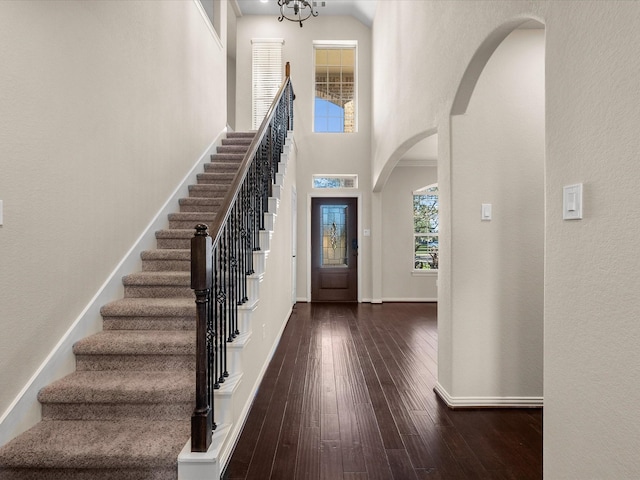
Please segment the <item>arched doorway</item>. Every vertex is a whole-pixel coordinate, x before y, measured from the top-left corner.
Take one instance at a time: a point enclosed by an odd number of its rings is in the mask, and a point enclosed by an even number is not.
[[[451,361],[436,390],[450,406],[541,406],[543,384],[544,176],[544,32],[542,24],[517,20],[495,31],[478,50],[468,67],[453,104],[451,120],[451,294],[452,317],[448,357]]]

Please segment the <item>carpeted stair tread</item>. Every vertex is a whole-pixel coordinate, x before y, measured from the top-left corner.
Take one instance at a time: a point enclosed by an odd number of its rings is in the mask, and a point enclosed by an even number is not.
[[[38,394],[38,399],[41,403],[98,404],[114,404],[118,403],[133,404],[176,403],[190,402],[194,399],[195,375],[188,375],[183,371],[77,371],[59,380],[54,382],[40,390]]]
[[[247,138],[247,137],[251,138],[255,137],[257,131],[245,131],[241,132],[227,132],[226,136],[228,137],[226,138]]]
[[[15,467],[41,469],[116,469],[132,469],[169,468],[177,465],[177,457],[190,435],[190,423],[187,419],[183,421],[164,421],[157,419],[153,421],[134,420],[120,421],[43,421],[38,424],[0,449],[0,463],[6,468]],[[40,478],[47,479],[46,471],[42,471]],[[156,478],[150,475],[137,478]],[[110,478],[118,478],[117,474]]]
[[[240,165],[240,161],[237,162],[233,161],[220,161],[213,163],[207,163],[203,164],[205,173],[232,173],[235,175],[238,171]]]
[[[229,184],[195,184],[188,187],[190,197],[198,197],[213,198],[224,197],[229,189]]]
[[[222,145],[243,145],[247,147],[250,145],[253,140],[254,136],[249,137],[249,136],[245,137],[233,137],[222,139]]]
[[[217,214],[216,212],[180,212],[178,213],[173,213],[168,215],[169,222],[176,221],[192,221],[198,223],[205,223],[208,221],[210,222],[214,220]]]
[[[107,317],[127,316],[150,317],[195,316],[196,307],[193,299],[189,298],[123,298],[108,303],[101,308],[101,315]]]
[[[224,172],[216,171],[214,172],[209,172],[201,173],[197,174],[197,178],[198,184],[203,185],[213,184],[218,183],[231,183],[234,179],[236,175],[237,171],[229,172]]]
[[[156,238],[192,238],[195,234],[195,229],[188,228],[190,229],[165,229],[157,231],[155,233]]]
[[[219,211],[225,197],[221,195],[218,197],[211,198],[203,197],[188,197],[179,200],[180,210],[182,212],[215,212]]]
[[[226,163],[234,163],[239,164],[244,158],[246,152],[241,153],[238,152],[234,153],[218,153],[210,155],[211,164]]]
[[[219,207],[224,199],[224,194],[216,197],[186,197],[179,200],[180,206],[184,206],[188,205],[193,206],[197,205],[200,206],[206,206]],[[217,208],[213,208],[208,211],[217,211]]]
[[[195,354],[195,331],[181,330],[172,331],[168,330],[149,331],[131,330],[111,330],[96,333],[75,343],[73,347],[74,354],[79,355],[130,355],[134,354],[143,355],[184,355]]]
[[[153,250],[146,250],[141,253],[141,258],[143,261],[147,260],[151,261],[156,260],[179,260],[190,261],[191,257],[191,253],[189,249],[155,249]]]
[[[190,272],[177,271],[157,272],[151,272],[141,271],[123,277],[123,286],[129,286],[190,286]]]
[[[243,145],[222,145],[217,147],[217,153],[223,153],[221,154],[228,153],[240,153],[244,154],[247,150],[247,146]]]

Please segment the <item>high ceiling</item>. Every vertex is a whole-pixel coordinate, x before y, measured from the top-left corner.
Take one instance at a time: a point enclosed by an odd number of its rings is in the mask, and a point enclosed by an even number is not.
[[[326,16],[337,15],[352,16],[371,28],[378,0],[316,0],[311,3],[318,5],[315,8],[321,16]],[[260,0],[236,0],[243,15],[266,15],[279,16],[279,8],[276,0],[269,0],[265,3]]]

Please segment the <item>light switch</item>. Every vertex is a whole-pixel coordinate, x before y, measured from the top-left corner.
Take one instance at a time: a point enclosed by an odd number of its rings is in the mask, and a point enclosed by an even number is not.
[[[482,204],[481,215],[481,219],[482,221],[486,221],[491,220],[492,216],[492,205],[490,204]]]
[[[563,220],[575,220],[582,219],[582,184],[563,186]]]

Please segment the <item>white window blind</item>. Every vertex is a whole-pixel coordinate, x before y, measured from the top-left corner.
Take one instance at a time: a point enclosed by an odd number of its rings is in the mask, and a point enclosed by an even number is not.
[[[283,69],[282,50],[284,39],[252,39],[252,129],[257,130],[262,122],[269,108],[283,81]]]

